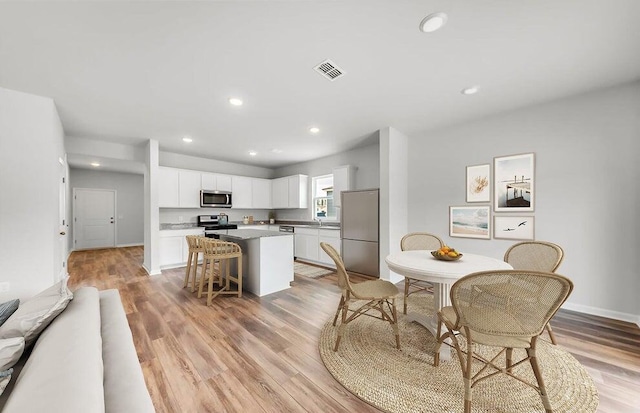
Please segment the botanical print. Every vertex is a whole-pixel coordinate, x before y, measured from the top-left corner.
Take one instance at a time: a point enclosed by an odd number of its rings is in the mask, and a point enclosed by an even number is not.
[[[490,202],[490,167],[489,163],[484,165],[468,166],[466,169],[466,202],[472,203],[473,202]]]
[[[534,240],[534,216],[494,216],[494,238],[499,239]]]
[[[456,207],[452,206],[450,209],[450,237],[456,237],[475,238],[490,239],[490,206],[464,206]]]
[[[494,211],[533,211],[534,207],[534,153],[515,155],[494,158]]]

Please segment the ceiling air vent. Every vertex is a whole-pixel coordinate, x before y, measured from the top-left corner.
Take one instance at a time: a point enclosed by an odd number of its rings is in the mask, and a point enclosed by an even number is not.
[[[319,64],[314,68],[317,72],[331,81],[333,81],[343,76],[346,73],[342,69],[338,68],[333,62],[327,59]]]

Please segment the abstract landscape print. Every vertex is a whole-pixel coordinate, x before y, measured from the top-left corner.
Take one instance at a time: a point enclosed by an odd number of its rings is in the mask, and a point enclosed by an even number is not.
[[[450,221],[450,237],[457,237],[487,239],[491,239],[490,226],[490,206],[451,206],[449,215]]]
[[[494,211],[499,212],[503,212],[534,211],[534,153],[527,153],[525,154],[513,155],[498,157],[494,158]]]

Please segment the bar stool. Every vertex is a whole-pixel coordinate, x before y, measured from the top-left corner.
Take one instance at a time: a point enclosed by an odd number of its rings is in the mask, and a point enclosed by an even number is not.
[[[187,235],[186,240],[189,250],[183,288],[186,288],[191,281],[191,292],[195,292],[196,288],[196,284],[198,261],[200,252],[204,255],[203,242],[206,238],[202,236],[191,235]],[[192,268],[193,270],[193,274],[190,278]]]
[[[211,305],[212,299],[221,294],[242,297],[242,249],[238,244],[214,239],[205,238],[203,241],[204,256],[202,268],[202,276],[200,277],[198,298],[202,297],[205,279],[207,282],[207,305]],[[235,277],[231,273],[233,259],[236,259],[236,267],[237,271]],[[232,289],[231,285],[232,280],[237,286],[237,289]],[[218,284],[218,289],[213,290],[214,284]]]

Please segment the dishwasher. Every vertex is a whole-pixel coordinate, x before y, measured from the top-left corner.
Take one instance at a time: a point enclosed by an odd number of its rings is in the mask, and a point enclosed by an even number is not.
[[[279,228],[279,232],[288,233],[289,233],[294,236],[293,248],[293,252],[294,262],[296,257],[295,251],[295,227],[290,225],[280,225]]]

